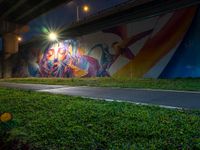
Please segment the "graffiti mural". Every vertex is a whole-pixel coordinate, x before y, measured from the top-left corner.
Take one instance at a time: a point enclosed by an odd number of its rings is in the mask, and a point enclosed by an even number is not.
[[[51,44],[42,51],[39,47],[31,50],[26,53],[23,51],[20,57],[20,66],[15,66],[15,72],[18,72],[18,76],[51,77],[111,77],[109,76],[130,78],[134,77],[157,78],[193,77],[200,77],[200,62],[199,43],[200,34],[199,30],[200,24],[200,11],[197,6],[193,6],[157,16],[139,21],[121,25],[110,28],[90,34],[79,37],[75,39],[69,39]]]
[[[44,53],[41,59],[39,64],[38,73],[40,77],[92,77],[97,76],[97,73],[99,69],[99,64],[97,60],[91,57],[87,56],[80,52],[80,50],[77,46],[77,42],[74,40],[66,40],[64,41],[52,44]]]

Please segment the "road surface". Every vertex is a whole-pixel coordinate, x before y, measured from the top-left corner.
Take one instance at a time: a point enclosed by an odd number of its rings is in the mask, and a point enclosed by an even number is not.
[[[58,85],[54,85],[32,84],[25,84],[0,82],[0,86],[5,87],[21,89],[37,91],[42,92],[47,92],[55,94],[60,94],[76,96],[88,97],[90,98],[97,99],[114,100],[127,101],[135,103],[149,104],[165,106],[170,107],[175,107],[187,109],[200,109],[200,92],[181,91],[159,90],[142,89],[120,88],[96,87],[91,87],[77,86],[75,87]]]

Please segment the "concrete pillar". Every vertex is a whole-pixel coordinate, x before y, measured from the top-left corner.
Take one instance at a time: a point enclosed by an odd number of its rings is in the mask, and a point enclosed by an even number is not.
[[[19,45],[18,40],[18,35],[22,33],[30,31],[29,30],[29,26],[25,25],[21,25],[5,21],[6,20],[4,20],[0,22],[0,34],[2,35],[3,43],[3,57],[1,63],[0,61],[2,68],[1,66],[2,73],[2,77],[5,78],[12,77],[12,70],[14,62],[12,62],[11,56],[16,53],[18,52]]]
[[[13,64],[11,58],[12,55],[18,52],[18,35],[17,35],[14,33],[4,33],[3,36],[3,44],[4,48],[3,61],[3,69],[2,67],[3,73],[3,78],[7,78],[12,77],[12,69]]]
[[[5,54],[14,54],[18,52],[18,35],[17,35],[13,33],[5,33],[3,36],[4,51]]]

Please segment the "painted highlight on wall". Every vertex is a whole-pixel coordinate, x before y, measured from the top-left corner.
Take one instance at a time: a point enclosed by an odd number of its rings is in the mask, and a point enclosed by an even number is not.
[[[200,39],[200,16],[199,18],[200,12],[197,6],[186,8],[140,21],[122,25],[110,28],[80,37],[66,40],[50,45],[42,52],[39,47],[31,50],[23,51],[19,60],[19,63],[13,69],[14,76],[24,76],[47,77],[108,77],[112,76],[119,77],[132,78],[136,77],[163,78],[188,77],[200,77],[200,57],[198,39]]]

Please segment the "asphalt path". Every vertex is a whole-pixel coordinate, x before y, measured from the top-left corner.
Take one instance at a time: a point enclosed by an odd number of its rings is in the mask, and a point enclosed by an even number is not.
[[[184,91],[159,90],[143,89],[121,88],[96,87],[77,86],[75,87],[70,86],[54,85],[33,84],[29,84],[13,83],[0,82],[0,86],[4,87],[21,89],[30,90],[41,92],[47,92],[55,94],[59,94],[77,96],[86,97],[96,99],[101,99],[109,101],[113,101],[114,100],[122,102],[125,101],[131,102],[139,104],[149,104],[172,108],[196,109],[200,109],[200,92]]]

